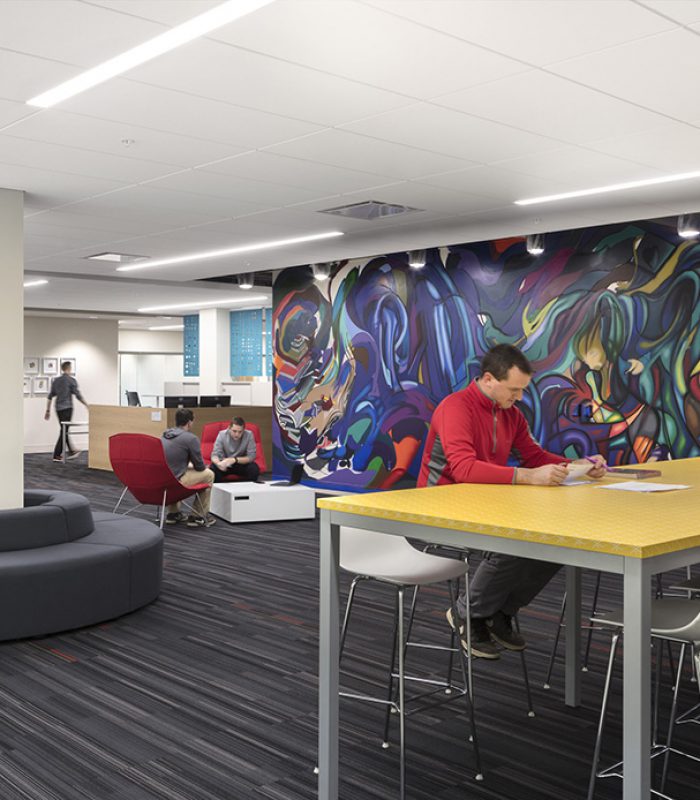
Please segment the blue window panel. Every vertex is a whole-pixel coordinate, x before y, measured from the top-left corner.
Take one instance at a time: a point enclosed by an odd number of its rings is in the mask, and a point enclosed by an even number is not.
[[[230,311],[230,368],[232,376],[262,376],[263,339],[262,309]]]
[[[186,377],[199,376],[199,314],[189,315],[184,317],[183,345],[183,375]]]
[[[266,360],[266,373],[268,378],[272,378],[273,351],[272,350],[272,309],[266,309],[265,335],[266,347],[265,345]]]

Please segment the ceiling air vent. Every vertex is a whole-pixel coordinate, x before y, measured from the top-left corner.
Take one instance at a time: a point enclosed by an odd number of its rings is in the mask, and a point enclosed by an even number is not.
[[[366,201],[358,203],[322,210],[318,213],[325,213],[345,217],[367,220],[373,220],[386,217],[391,217],[424,210],[406,206],[378,201]]]

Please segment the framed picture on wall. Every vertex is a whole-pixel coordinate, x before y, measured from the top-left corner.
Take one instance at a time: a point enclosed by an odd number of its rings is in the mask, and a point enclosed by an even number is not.
[[[62,364],[65,362],[71,362],[71,374],[75,376],[76,372],[76,359],[72,357],[64,357],[62,356],[59,363]]]
[[[40,361],[38,357],[24,357],[24,374],[39,374],[39,361]]]
[[[32,381],[31,377],[25,376],[23,380],[23,391],[24,395],[29,395],[31,392],[31,387]]]
[[[58,357],[43,357],[42,360],[42,373],[46,375],[54,375],[58,374],[59,369],[58,362]]]
[[[45,376],[35,376],[32,380],[32,386],[33,394],[36,395],[48,394],[49,388],[49,377]]]

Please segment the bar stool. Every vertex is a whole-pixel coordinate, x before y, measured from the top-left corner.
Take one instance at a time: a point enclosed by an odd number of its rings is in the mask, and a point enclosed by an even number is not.
[[[446,692],[446,699],[465,698],[471,727],[470,740],[473,747],[477,770],[475,778],[482,781],[483,775],[474,720],[472,687],[471,660],[459,658],[463,682],[462,686],[454,686],[451,678],[453,654],[462,648],[453,646],[456,634],[452,633],[449,648],[430,645],[431,649],[448,651],[449,657],[447,678],[444,682],[407,676],[405,672],[405,657],[408,646],[415,646],[404,632],[404,595],[407,588],[414,588],[412,612],[415,608],[418,587],[443,582],[448,583],[452,607],[456,607],[457,594],[456,583],[464,576],[468,583],[468,565],[465,561],[438,556],[417,550],[403,537],[340,526],[340,568],[355,575],[350,588],[340,636],[340,654],[342,658],[356,590],[360,582],[373,580],[391,586],[396,592],[392,654],[386,699],[341,691],[340,696],[387,705],[387,715],[382,746],[387,747],[389,713],[393,709],[398,716],[400,749],[400,799],[405,800],[405,719],[408,714],[405,684],[407,680],[416,680],[431,687],[429,691],[421,693],[415,700],[442,691]],[[396,678],[398,687],[397,696],[394,700],[394,682]],[[409,635],[413,621],[412,614],[407,625]],[[398,660],[398,672],[393,671]]]
[[[657,677],[654,699],[653,739],[650,757],[664,756],[663,772],[659,791],[652,789],[652,793],[663,798],[669,798],[664,793],[671,753],[685,756],[699,762],[700,758],[672,747],[674,725],[682,719],[677,716],[678,693],[686,649],[691,648],[696,679],[700,676],[700,601],[681,598],[666,598],[652,600],[652,611],[651,636],[656,639]],[[588,791],[588,800],[593,800],[596,778],[622,777],[623,761],[618,762],[602,770],[598,770],[602,737],[617,644],[624,629],[622,609],[595,618],[595,623],[613,628],[612,638]],[[657,743],[658,705],[660,686],[661,650],[660,645],[663,641],[680,644],[681,648],[674,684],[668,732],[665,744]]]

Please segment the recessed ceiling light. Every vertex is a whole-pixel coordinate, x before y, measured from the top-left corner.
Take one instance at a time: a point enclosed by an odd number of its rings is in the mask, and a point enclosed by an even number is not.
[[[184,330],[184,324],[177,325],[152,326],[148,327],[148,330],[154,331],[175,330]]]
[[[249,290],[253,288],[254,284],[254,278],[253,273],[242,273],[237,276],[238,280],[238,284],[239,288],[245,290]]]
[[[147,260],[151,257],[140,255],[109,252],[105,252],[84,257],[88,260],[94,260],[118,263],[130,263],[136,261],[142,261]]]
[[[88,319],[99,319],[100,317],[96,315],[90,315],[89,314]]]
[[[252,302],[264,302],[269,299],[263,295],[249,295],[251,296],[228,298],[222,300],[205,302],[192,302],[181,304],[174,304],[151,307],[139,308],[137,312],[142,313],[156,312],[165,310],[188,309],[196,309],[214,306],[225,306],[242,303],[250,304]]]
[[[229,0],[135,47],[84,72],[44,93],[38,95],[27,101],[28,105],[47,108],[110,79],[225,25],[272,2],[274,0]]]
[[[344,232],[336,231],[322,233],[264,242],[217,250],[205,251],[187,255],[155,260],[148,263],[118,267],[116,271],[130,271],[162,266],[185,263],[255,251],[270,249],[341,236]]]
[[[31,280],[23,282],[23,287],[26,288],[47,284],[49,280],[43,279],[35,279]]]
[[[535,204],[546,203],[575,198],[620,191],[649,186],[682,181],[700,178],[700,170],[684,173],[636,181],[632,181],[605,186],[550,195],[523,199],[514,201],[516,205],[525,206]]]

